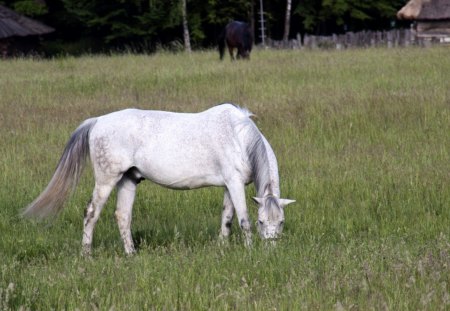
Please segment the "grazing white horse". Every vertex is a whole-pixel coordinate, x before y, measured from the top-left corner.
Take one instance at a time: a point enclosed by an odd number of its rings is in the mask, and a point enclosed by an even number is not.
[[[24,215],[42,218],[60,211],[68,195],[78,182],[89,153],[95,176],[95,187],[84,218],[84,229],[82,242],[84,254],[90,255],[94,228],[103,207],[113,188],[117,187],[117,208],[115,213],[126,254],[135,253],[131,232],[132,208],[137,185],[142,179],[148,179],[163,186],[174,189],[190,189],[208,186],[220,186],[225,187],[221,229],[221,237],[230,236],[232,218],[235,210],[247,244],[251,244],[250,224],[247,211],[245,195],[245,185],[254,181],[257,192],[255,200],[259,204],[258,219],[258,230],[263,239],[274,239],[281,233],[284,221],[284,206],[296,201],[280,198],[279,179],[276,157],[270,145],[250,118],[251,113],[246,110],[230,104],[223,104],[200,113],[179,113],[128,109],[86,120],[75,130],[67,144],[54,174],[46,189],[25,209]]]

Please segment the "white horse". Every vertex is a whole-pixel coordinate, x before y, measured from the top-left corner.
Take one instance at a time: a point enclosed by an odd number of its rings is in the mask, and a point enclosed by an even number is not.
[[[279,179],[276,157],[270,145],[250,118],[251,112],[230,104],[223,104],[200,113],[179,113],[128,109],[86,120],[75,130],[67,144],[54,174],[46,189],[25,209],[24,215],[42,218],[57,213],[72,190],[78,182],[89,153],[95,177],[95,187],[84,218],[84,229],[82,242],[84,254],[90,255],[94,228],[103,207],[113,188],[117,186],[117,208],[115,214],[126,253],[131,254],[135,252],[131,234],[132,209],[137,184],[145,178],[165,187],[176,189],[191,189],[208,186],[221,186],[225,188],[220,237],[229,237],[231,230],[231,224],[235,210],[247,245],[251,245],[251,234],[245,196],[245,185],[254,181],[257,193],[255,200],[259,204],[258,219],[258,229],[262,239],[275,239],[282,231],[284,220],[284,206],[296,201],[280,198]]]

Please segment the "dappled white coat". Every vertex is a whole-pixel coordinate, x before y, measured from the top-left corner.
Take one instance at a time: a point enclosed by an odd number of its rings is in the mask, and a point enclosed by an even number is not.
[[[89,152],[94,171],[95,185],[91,201],[88,205],[84,223],[83,248],[85,253],[90,253],[94,228],[103,207],[112,189],[117,186],[117,205],[116,216],[123,241],[126,253],[134,253],[134,248],[131,236],[131,213],[137,185],[144,178],[166,187],[176,189],[190,189],[208,186],[225,186],[224,204],[221,233],[222,238],[228,236],[234,211],[245,234],[247,244],[251,243],[250,225],[245,200],[245,185],[254,180],[258,196],[255,200],[259,205],[258,220],[258,228],[262,238],[274,238],[281,232],[284,219],[283,207],[294,201],[280,199],[278,169],[275,154],[267,141],[250,118],[251,113],[246,110],[230,104],[223,104],[200,113],[178,113],[129,109],[86,120],[76,130],[67,144],[55,173],[46,189],[24,212],[28,215],[45,216],[59,210],[72,186],[76,184],[81,173],[85,158]]]

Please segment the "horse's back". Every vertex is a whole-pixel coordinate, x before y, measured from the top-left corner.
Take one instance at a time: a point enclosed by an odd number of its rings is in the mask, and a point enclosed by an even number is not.
[[[229,28],[239,28],[246,29],[250,28],[250,25],[248,23],[240,21],[230,21],[232,22],[228,23],[226,27]]]
[[[148,132],[154,135],[159,133],[169,135],[173,132],[178,135],[188,135],[190,132],[200,134],[207,131],[219,132],[225,128],[227,123],[231,125],[234,121],[246,118],[252,115],[247,110],[231,104],[225,103],[197,113],[185,113],[151,110],[143,110],[131,108],[110,113],[97,118],[97,123],[94,129],[94,135],[105,135],[110,132],[115,132],[117,136],[124,135],[128,136]],[[182,130],[189,130],[187,132]]]

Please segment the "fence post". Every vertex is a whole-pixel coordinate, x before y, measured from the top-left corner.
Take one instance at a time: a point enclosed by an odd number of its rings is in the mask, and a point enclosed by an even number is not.
[[[392,48],[393,44],[392,43],[392,33],[390,32],[388,32],[386,33],[387,37],[387,46],[388,48]]]
[[[303,47],[301,39],[301,37],[300,33],[297,33],[296,37],[299,50],[300,49],[304,48]]]
[[[404,40],[405,38],[404,46],[407,47],[411,45],[411,33],[409,29],[405,29],[404,32]]]
[[[318,47],[317,44],[317,37],[315,36],[310,36],[310,46],[312,49],[316,49]]]

